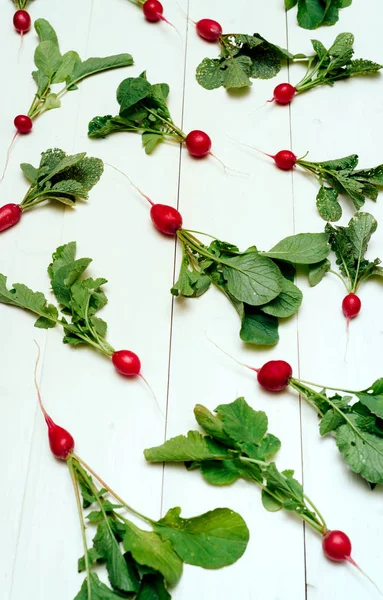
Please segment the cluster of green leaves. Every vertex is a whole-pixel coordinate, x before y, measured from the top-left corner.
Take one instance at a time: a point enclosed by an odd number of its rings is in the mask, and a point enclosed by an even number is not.
[[[99,180],[103,172],[104,166],[101,159],[86,156],[85,152],[74,155],[68,155],[62,150],[55,148],[42,153],[39,167],[36,168],[26,162],[20,165],[25,176],[30,181],[30,186],[20,206],[24,211],[44,201],[54,200],[73,207],[79,199],[86,200],[89,192]]]
[[[186,230],[182,229],[177,232],[178,237],[182,244],[182,260],[178,279],[171,291],[174,296],[198,297],[205,293],[212,284],[222,291],[234,307],[241,320],[240,338],[245,342],[257,345],[275,345],[278,340],[278,319],[289,317],[296,313],[302,302],[302,293],[293,282],[295,274],[295,264],[304,265],[321,263],[328,255],[330,251],[327,234],[300,234],[287,237],[281,241],[268,252],[260,252],[253,246],[242,252],[234,245],[215,239],[209,246],[205,246]]]
[[[337,446],[343,457],[353,472],[359,474],[372,485],[383,483],[383,379],[378,379],[368,388],[362,391],[336,390],[342,394],[329,395],[325,390],[317,392],[305,384],[292,378],[289,383],[306,398],[309,403],[317,412],[320,419],[320,434],[324,436],[330,433],[334,433]]]
[[[119,116],[107,115],[103,117],[98,116],[92,119],[88,127],[88,136],[92,138],[104,138],[110,134],[121,131],[142,132],[142,142],[146,153],[150,154],[159,143],[168,137],[175,139],[179,143],[185,139],[185,135],[172,121],[166,102],[169,92],[169,87],[166,83],[150,84],[147,80],[145,71],[138,78],[128,78],[121,82],[117,90],[117,100],[120,106]]]
[[[353,46],[354,42],[354,37],[352,33],[342,33],[337,36],[332,46],[328,50],[319,40],[311,40],[315,54],[309,57],[307,70],[305,75],[301,81],[295,86],[297,93],[302,93],[320,85],[332,85],[337,81],[352,77],[376,74],[383,66],[369,60],[361,59],[352,59],[354,52]]]
[[[68,465],[78,492],[79,487],[83,500],[83,509],[94,508],[87,516],[89,524],[97,526],[92,548],[83,548],[86,554],[79,560],[78,567],[79,572],[86,571],[86,578],[75,600],[134,598],[138,600],[167,600],[171,598],[168,588],[175,586],[181,577],[184,563],[208,569],[217,569],[234,563],[244,554],[249,538],[249,532],[245,522],[240,515],[227,508],[221,508],[187,519],[181,517],[181,508],[177,507],[171,509],[158,521],[154,521],[136,512],[117,498],[118,505],[111,502],[106,498],[108,490],[98,488],[78,458],[73,456],[68,459]],[[119,510],[124,508],[143,519],[152,530],[142,529],[126,518]],[[106,565],[110,587],[101,582],[92,568],[101,564]]]
[[[7,278],[0,273],[0,303],[12,305],[29,311],[38,316],[35,327],[46,329],[55,327],[57,323],[62,326],[64,330],[63,342],[75,346],[82,344],[90,345],[108,356],[115,351],[105,340],[107,328],[106,322],[96,316],[97,312],[107,304],[107,298],[101,287],[108,281],[103,278],[82,278],[92,259],[88,258],[76,259],[76,242],[72,242],[58,248],[53,255],[53,262],[47,267],[53,291],[59,304],[63,316],[59,318],[59,311],[57,307],[49,303],[42,292],[34,292],[25,285],[17,283],[9,291],[6,284]]]
[[[284,0],[286,10],[289,10],[298,5],[298,12],[297,14],[298,24],[303,28],[312,30],[317,28],[322,25],[334,25],[339,19],[339,10],[348,7],[352,4],[352,0]]]
[[[279,73],[283,61],[291,60],[306,59],[306,55],[300,54],[294,55],[284,49],[265,40],[261,35],[257,33],[253,35],[239,34],[225,34],[220,36],[218,40],[222,49],[218,59],[205,58],[196,69],[196,77],[199,84],[206,89],[211,90],[222,86],[227,89],[244,87],[252,85],[251,79],[269,79],[274,77]]]
[[[163,445],[144,450],[146,461],[153,462],[184,462],[188,470],[199,468],[203,476],[210,484],[221,486],[231,484],[240,478],[257,484],[262,490],[262,500],[264,508],[273,512],[283,509],[294,512],[301,518],[322,534],[326,529],[326,523],[303,491],[302,485],[293,477],[295,471],[289,470],[279,472],[274,462],[268,462],[275,456],[281,445],[280,440],[268,432],[268,420],[265,412],[253,410],[242,397],[233,402],[218,406],[215,410],[215,415],[202,405],[196,405],[194,412],[197,422],[207,435],[203,435],[197,431],[189,431],[186,437],[181,435],[166,441]]]
[[[331,247],[336,257],[336,263],[339,267],[340,275],[336,273],[343,281],[349,293],[356,293],[361,283],[374,276],[383,277],[383,269],[379,266],[382,261],[378,258],[370,262],[365,256],[372,234],[377,230],[377,222],[375,218],[368,213],[359,212],[353,216],[346,227],[340,226],[333,226],[328,223],[325,228],[325,232],[328,234]],[[311,266],[309,272],[309,283],[313,286],[317,285],[323,278],[327,271],[332,271],[330,260],[326,259],[321,263]]]
[[[303,159],[298,159],[297,164],[307,171],[315,175],[321,186],[317,195],[316,202],[319,213],[324,220],[333,222],[339,220],[342,215],[342,209],[338,200],[339,194],[347,195],[352,201],[357,211],[364,205],[366,198],[376,201],[379,192],[378,188],[383,186],[383,165],[379,165],[374,168],[356,170],[358,163],[358,155],[354,154],[342,158],[328,161],[318,162],[310,162]]]
[[[122,54],[101,58],[92,58],[82,61],[78,53],[71,50],[62,55],[60,51],[57,35],[52,26],[44,19],[37,19],[34,25],[40,41],[35,51],[34,60],[37,70],[32,73],[38,89],[28,113],[32,120],[44,111],[60,107],[61,103],[61,97],[68,91],[76,90],[78,85],[83,79],[104,71],[133,65],[133,57],[129,54]],[[51,92],[51,85],[65,83],[64,87],[57,93]]]

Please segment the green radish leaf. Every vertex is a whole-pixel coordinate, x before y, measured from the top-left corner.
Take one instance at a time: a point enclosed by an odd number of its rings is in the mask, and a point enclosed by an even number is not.
[[[308,278],[309,284],[313,287],[320,283],[325,275],[331,268],[331,264],[329,260],[325,258],[325,260],[315,264],[309,266],[309,273]]]
[[[104,71],[133,65],[133,57],[129,54],[120,54],[102,58],[90,58],[82,62],[76,62],[75,66],[71,75],[68,79],[67,84],[76,84],[85,78]]]
[[[275,299],[261,307],[262,312],[271,315],[275,317],[284,318],[290,317],[296,313],[302,303],[303,295],[299,288],[285,278],[282,284],[282,291]]]
[[[363,405],[367,407],[371,412],[380,418],[383,418],[383,378],[376,380],[369,388],[360,392],[356,392],[355,394]]]
[[[382,69],[383,67],[382,65],[372,61],[368,60],[360,59],[355,59],[357,60],[352,60],[348,63],[346,67],[346,71],[347,77],[359,76],[370,75],[371,73],[375,73]]]
[[[104,562],[104,560],[99,554],[96,549],[92,547],[88,551],[88,561],[90,566],[92,566],[98,563]],[[78,572],[80,573],[86,571],[85,555],[78,560]]]
[[[232,446],[232,440],[230,436],[224,431],[224,427],[222,419],[218,416],[216,416],[212,413],[205,407],[203,405],[197,404],[194,408],[194,414],[197,421],[201,428],[210,436],[219,442],[223,444],[228,446]]]
[[[233,453],[226,448],[209,437],[205,437],[196,431],[189,431],[186,437],[182,435],[170,439],[160,446],[144,450],[145,459],[149,462],[163,462],[172,461],[176,462],[197,461],[216,459],[220,460],[232,457]]]
[[[322,185],[319,190],[316,200],[316,204],[320,215],[325,221],[330,221],[332,222],[337,221],[341,218],[342,214],[342,210],[341,206],[338,201],[338,192],[331,188]]]
[[[93,600],[116,600],[121,599],[120,595],[115,593],[111,590],[103,583],[99,579],[96,573],[90,573],[89,582],[90,580],[90,592],[91,596],[89,596],[88,586],[87,579],[85,579],[81,588],[80,592],[76,596],[74,600],[89,600],[90,597]]]
[[[318,27],[322,22],[324,18],[325,14],[325,8],[321,0],[298,0],[298,14],[297,16],[300,27],[307,29],[314,29]]]
[[[242,319],[242,323],[240,333],[240,337],[244,342],[256,345],[274,345],[279,341],[278,326],[278,318],[263,313],[258,309],[245,305],[244,313]]]
[[[184,254],[177,282],[174,285],[171,290],[171,293],[175,296],[181,295],[187,297],[198,297],[204,294],[210,286],[211,282],[210,278],[202,272],[198,271],[192,267],[189,260],[185,254]]]
[[[34,57],[34,61],[36,66],[39,70],[44,75],[50,80],[52,80],[53,76],[61,65],[62,59],[60,52],[58,48],[53,42],[49,41],[45,41],[40,43],[37,47],[35,51]]]
[[[325,414],[320,423],[320,433],[322,436],[337,429],[340,425],[344,424],[344,417],[334,410],[330,408]]]
[[[117,90],[117,100],[120,105],[120,114],[122,115],[123,111],[129,109],[148,96],[151,92],[152,86],[145,78],[140,77],[136,78],[127,78],[121,82]]]
[[[34,292],[29,288],[22,284],[14,284],[13,288],[9,290],[7,288],[7,277],[0,273],[0,303],[12,305],[29,311],[45,319],[45,328],[51,327],[55,327],[58,316],[57,308],[53,305],[48,303],[44,295],[40,292]],[[36,321],[37,327],[42,327],[43,321]]]
[[[196,517],[185,519],[181,518],[181,509],[177,507],[168,511],[164,518],[157,522],[153,527],[163,540],[169,540],[180,557],[185,563],[210,569],[215,569],[232,564],[238,560],[244,553],[249,539],[249,532],[245,522],[239,514],[229,509],[219,508]]]
[[[142,530],[129,521],[124,524],[126,524],[126,529],[123,543],[125,551],[130,552],[136,562],[140,565],[145,565],[150,567],[162,574],[169,586],[174,586],[179,580],[182,574],[183,566],[182,562],[178,555],[174,552],[172,545],[169,541],[161,539],[156,533]]]
[[[369,183],[373,185],[379,186],[383,186],[383,165],[380,165],[374,168],[354,171],[352,175],[354,177],[359,181]]]
[[[22,163],[21,162],[20,167],[24,174],[31,184],[35,184],[37,181],[38,174],[39,170],[34,167],[30,164],[26,163]]]
[[[252,62],[250,57],[246,56],[237,56],[226,60],[221,66],[222,70],[222,84],[225,88],[229,89],[246,87],[253,85],[249,78],[252,71]],[[196,81],[200,82],[198,77]],[[215,87],[219,87],[216,84]]]
[[[258,465],[244,462],[238,459],[232,459],[234,460],[212,461],[205,461],[200,464],[201,473],[206,481],[213,485],[220,485],[218,486],[230,485],[240,478],[248,481],[261,483],[263,480],[261,469]]]
[[[307,264],[320,262],[327,257],[331,249],[328,240],[328,236],[323,233],[302,233],[295,235],[286,237],[273,247],[270,251],[260,253],[264,256],[271,258],[298,264]]]
[[[61,107],[61,102],[57,95],[58,94],[50,93],[46,98],[45,105],[45,110],[49,110]]]
[[[138,595],[137,594],[136,600],[170,600],[171,596],[170,595],[165,588],[163,579],[160,575],[156,574],[148,574],[143,577]]]
[[[158,145],[160,143],[164,140],[164,135],[162,134],[156,134],[145,132],[142,135],[142,144],[145,150],[146,155],[147,154],[151,154],[153,151]]]
[[[337,57],[341,56],[345,53],[353,48],[354,42],[354,35],[351,33],[340,33],[336,38],[333,44],[328,51],[330,56]]]
[[[234,442],[241,443],[246,443],[259,445],[267,431],[268,425],[267,415],[262,411],[256,411],[249,406],[242,396],[230,404],[220,405],[215,409],[223,424],[223,428],[225,432]]]
[[[137,572],[126,562],[118,544],[112,532],[109,519],[100,523],[97,528],[97,532],[93,542],[95,548],[99,555],[105,559],[111,585],[117,590],[130,593],[139,591],[139,580]]]
[[[261,256],[257,253],[253,252],[251,253],[246,253],[230,258],[226,259],[223,265],[223,274],[227,282],[227,286],[230,293],[238,300],[253,306],[258,306],[266,303],[275,298],[282,290],[282,284],[283,278],[277,266],[269,259]]]
[[[298,0],[284,0],[285,5],[285,9],[288,10],[289,10],[297,5]]]
[[[81,61],[80,57],[77,52],[73,51],[67,51],[61,58],[61,63],[59,67],[55,72],[52,82],[54,84],[66,82],[68,78],[70,78],[73,72],[75,65]]]
[[[48,21],[42,18],[40,18],[35,21],[34,26],[40,40],[40,42],[44,42],[48,41],[54,44],[57,48],[59,47],[58,42],[57,36],[55,31]]]
[[[339,449],[352,471],[358,473],[368,481],[372,483],[383,483],[383,439],[369,433],[363,431],[357,423],[358,415],[352,414],[347,416],[350,422],[338,427],[336,431],[336,442]]]
[[[348,237],[353,246],[353,250],[356,260],[361,261],[361,260],[366,252],[372,235],[376,230],[378,225],[376,219],[368,213],[363,213],[359,212],[353,216],[348,225]]]
[[[196,70],[196,78],[198,83],[203,87],[208,90],[216,89],[222,86],[224,81],[224,71],[222,67],[223,65],[219,59],[215,59],[205,58],[198,66]],[[244,77],[248,77],[244,73]]]

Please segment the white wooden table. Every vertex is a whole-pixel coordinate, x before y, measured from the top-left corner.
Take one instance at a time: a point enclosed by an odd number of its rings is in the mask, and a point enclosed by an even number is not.
[[[230,362],[207,341],[205,333],[238,357],[257,366],[271,358],[287,359],[304,379],[359,389],[382,375],[381,287],[371,280],[361,291],[364,310],[352,324],[347,364],[343,359],[346,337],[345,321],[339,309],[344,293],[338,280],[328,275],[319,287],[310,289],[304,278],[299,283],[306,297],[298,316],[280,326],[280,344],[266,352],[248,348],[238,338],[239,321],[223,296],[213,288],[200,300],[174,301],[169,292],[180,257],[174,241],[157,234],[150,222],[147,205],[119,174],[108,168],[87,203],[72,211],[50,205],[28,213],[18,226],[0,235],[0,273],[48,293],[47,265],[56,246],[77,239],[79,256],[93,257],[92,275],[107,277],[109,303],[102,313],[109,325],[108,339],[117,348],[132,348],[142,358],[143,372],[155,390],[168,421],[164,422],[142,382],[118,377],[105,357],[86,349],[72,349],[62,345],[60,330],[34,330],[31,315],[0,305],[1,345],[0,382],[0,459],[2,479],[0,502],[0,596],[6,600],[72,600],[84,579],[76,573],[77,557],[82,554],[80,530],[68,470],[52,458],[47,445],[46,428],[38,408],[32,379],[36,350],[32,338],[38,339],[43,351],[40,380],[44,400],[54,419],[74,433],[78,452],[133,506],[157,519],[170,507],[180,505],[188,517],[218,506],[229,506],[243,514],[252,533],[248,551],[236,565],[214,572],[187,566],[173,597],[178,600],[195,598],[285,600],[357,600],[379,598],[373,587],[352,566],[331,564],[322,554],[320,539],[293,515],[267,513],[261,505],[259,489],[243,481],[225,489],[207,485],[198,472],[187,473],[183,468],[145,465],[142,450],[196,426],[192,410],[197,401],[212,409],[241,395],[269,416],[270,430],[282,439],[279,468],[293,468],[332,528],[345,530],[352,539],[354,557],[382,587],[383,490],[371,491],[345,467],[331,438],[320,440],[316,416],[293,392],[272,396],[260,390],[251,373]],[[27,187],[18,163],[38,164],[40,152],[55,145],[69,152],[85,151],[126,171],[156,202],[179,204],[186,225],[245,247],[254,244],[265,249],[294,232],[321,231],[324,225],[315,208],[316,183],[301,173],[284,173],[252,151],[233,144],[228,135],[272,152],[291,147],[299,156],[310,150],[310,160],[330,159],[358,152],[362,168],[382,162],[381,139],[383,107],[382,80],[372,78],[338,83],[333,89],[321,88],[296,99],[290,108],[271,105],[249,116],[289,74],[284,68],[275,80],[254,83],[248,93],[231,96],[222,89],[208,92],[195,83],[195,67],[204,56],[217,56],[217,47],[200,39],[175,0],[165,2],[167,16],[180,30],[185,46],[169,26],[147,24],[139,10],[125,0],[37,0],[29,6],[32,18],[46,17],[57,30],[62,50],[76,49],[82,57],[132,52],[136,66],[84,81],[78,92],[65,96],[62,109],[49,112],[36,122],[33,134],[17,139],[0,193],[1,204],[21,201]],[[356,55],[382,62],[381,25],[383,14],[382,0],[354,1],[353,6],[342,12],[340,24],[311,33],[297,27],[295,10],[286,17],[282,0],[209,0],[181,0],[191,18],[216,17],[226,31],[256,32],[294,52],[310,52],[310,36],[329,44],[340,31],[356,33]],[[170,83],[169,106],[174,119],[186,131],[200,127],[213,137],[213,151],[232,168],[250,173],[250,177],[226,174],[214,159],[195,161],[175,144],[163,144],[148,158],[143,152],[139,135],[123,134],[101,141],[87,139],[87,122],[94,116],[116,111],[115,90],[121,79],[146,71],[149,81]],[[12,6],[9,0],[1,5],[2,85],[0,122],[1,164],[13,132],[13,116],[26,111],[35,92],[31,73],[37,36],[30,31],[18,61],[19,38],[12,29]],[[383,257],[382,226],[371,243],[370,255]],[[369,202],[365,207],[383,223],[383,201]],[[301,68],[295,65],[289,73],[292,84],[299,78]],[[352,216],[351,206],[345,201],[343,224]]]

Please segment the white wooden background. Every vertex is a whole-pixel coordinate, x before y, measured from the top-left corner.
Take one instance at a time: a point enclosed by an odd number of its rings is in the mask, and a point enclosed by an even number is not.
[[[323,557],[320,538],[291,514],[269,514],[261,507],[259,489],[243,481],[225,489],[207,485],[198,472],[188,473],[182,468],[145,465],[142,450],[196,426],[192,410],[197,401],[212,409],[243,394],[254,407],[268,412],[271,431],[283,439],[277,465],[294,469],[331,527],[345,530],[353,540],[354,557],[382,587],[383,490],[371,491],[345,468],[332,439],[319,439],[316,415],[292,393],[270,396],[259,389],[252,374],[223,357],[206,339],[206,333],[238,357],[259,366],[272,357],[287,359],[304,379],[362,389],[382,374],[382,346],[381,291],[376,281],[362,287],[363,312],[350,326],[351,335],[347,364],[343,358],[347,332],[340,307],[344,292],[338,279],[329,276],[314,290],[300,280],[306,298],[298,316],[280,326],[281,342],[266,352],[246,348],[238,338],[239,321],[224,297],[213,288],[199,300],[173,301],[169,292],[180,257],[173,239],[164,238],[152,228],[147,205],[119,174],[108,168],[86,204],[73,211],[50,205],[27,213],[18,226],[0,235],[0,271],[9,276],[9,283],[21,282],[48,293],[47,267],[53,250],[62,243],[78,240],[78,255],[94,257],[91,274],[108,278],[109,303],[102,313],[109,324],[108,340],[117,348],[132,348],[142,359],[143,369],[168,417],[165,423],[142,382],[119,378],[109,361],[88,349],[72,349],[62,345],[60,330],[41,331],[33,328],[33,317],[17,309],[0,305],[1,347],[0,378],[0,460],[2,479],[0,502],[0,586],[3,599],[71,600],[78,593],[83,577],[76,574],[76,560],[82,553],[80,531],[68,470],[52,458],[47,445],[46,428],[37,406],[32,376],[36,352],[34,337],[44,349],[40,380],[44,400],[54,419],[74,433],[78,452],[131,504],[156,519],[170,507],[180,505],[187,517],[220,506],[229,506],[243,514],[252,533],[247,552],[236,565],[214,572],[187,566],[174,593],[175,600],[199,598],[283,600],[371,599],[379,595],[352,566],[331,564]],[[46,17],[57,30],[62,50],[76,49],[82,57],[132,52],[136,65],[85,81],[77,92],[65,96],[62,107],[38,118],[32,134],[17,139],[6,178],[0,188],[1,204],[21,201],[27,186],[18,166],[21,161],[38,164],[40,152],[56,145],[69,152],[86,151],[126,171],[156,201],[180,206],[186,227],[205,231],[244,247],[255,244],[264,250],[293,232],[321,231],[324,225],[315,208],[316,183],[300,172],[286,174],[252,151],[234,144],[228,135],[272,152],[291,147],[300,156],[310,149],[310,160],[333,159],[356,151],[364,168],[383,162],[380,147],[383,104],[382,79],[357,79],[302,95],[289,108],[270,105],[248,116],[270,96],[275,85],[289,78],[285,67],[274,81],[256,81],[248,92],[205,91],[195,81],[195,68],[204,56],[216,56],[218,48],[198,38],[192,23],[187,24],[179,5],[195,20],[206,17],[219,19],[225,32],[257,32],[294,52],[310,52],[310,36],[329,44],[338,32],[354,31],[356,56],[383,62],[381,39],[382,0],[357,1],[341,14],[340,24],[311,33],[297,27],[295,10],[286,17],[282,0],[209,0],[167,0],[166,15],[179,29],[184,43],[166,24],[147,24],[139,10],[125,0],[37,0],[30,5],[31,18]],[[101,141],[87,139],[87,122],[94,116],[116,111],[115,90],[121,79],[146,71],[150,81],[170,83],[169,105],[175,121],[187,132],[198,127],[212,135],[214,152],[231,167],[251,174],[247,176],[225,174],[215,159],[193,160],[175,144],[163,144],[148,158],[143,152],[139,135],[123,134]],[[9,0],[1,4],[2,82],[0,127],[2,164],[13,130],[13,116],[27,111],[35,91],[31,73],[36,34],[29,32],[18,60],[19,38],[12,29],[12,5]],[[383,256],[382,230],[378,230],[370,246],[370,257]],[[383,202],[365,205],[382,222]],[[301,77],[299,65],[289,72],[293,84]],[[347,205],[342,222],[346,223],[353,212]]]

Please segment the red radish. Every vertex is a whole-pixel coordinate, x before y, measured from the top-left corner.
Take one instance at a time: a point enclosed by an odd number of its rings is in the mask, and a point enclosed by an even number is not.
[[[257,370],[257,378],[260,385],[265,389],[272,392],[278,392],[284,390],[288,385],[293,372],[290,364],[282,360],[273,360],[275,361],[270,361],[264,364],[261,369]]]
[[[183,221],[181,215],[178,210],[171,206],[160,204],[153,204],[150,213],[151,218],[153,223],[158,230],[162,233],[169,236],[175,235],[178,230],[182,228]]]
[[[275,87],[274,91],[274,95],[271,101],[276,101],[278,104],[285,105],[289,104],[294,97],[296,93],[296,88],[288,83],[282,83]]]
[[[31,20],[30,16],[28,12],[24,10],[19,10],[15,12],[13,19],[13,23],[16,30],[22,35],[28,32],[30,28],[31,24]]]
[[[351,542],[348,536],[344,532],[337,530],[333,531],[328,531],[324,534],[322,544],[323,551],[327,558],[334,561],[338,562],[342,562],[346,560],[350,561],[352,548]]]
[[[163,14],[163,7],[161,3],[157,0],[146,0],[143,5],[142,9],[145,17],[148,21],[153,22],[158,22],[161,18]]]
[[[206,156],[210,152],[212,144],[211,139],[206,133],[200,130],[193,130],[186,136],[185,140],[185,144],[187,149],[192,156],[200,158]]]
[[[129,377],[133,376],[140,375],[141,363],[139,357],[134,353],[128,350],[122,350],[116,351],[112,354],[112,360],[113,364],[118,372],[123,375]]]
[[[271,157],[274,161],[278,168],[285,170],[290,170],[296,165],[297,159],[295,154],[289,150],[281,150],[275,155],[266,155]]]
[[[196,29],[199,36],[207,41],[216,42],[221,35],[223,31],[221,25],[216,21],[209,19],[202,19],[196,23]]]
[[[6,204],[0,208],[0,232],[1,232],[17,224],[21,217],[22,211],[19,205],[15,204]]]
[[[345,317],[349,320],[357,316],[361,309],[361,301],[359,297],[354,293],[350,293],[343,299],[342,306],[342,310]]]
[[[25,134],[29,133],[32,129],[33,125],[33,123],[30,117],[26,115],[17,115],[14,120],[14,124],[18,132],[18,133]]]
[[[34,381],[37,392],[39,405],[45,419],[48,429],[49,444],[52,452],[57,459],[66,460],[72,455],[75,444],[74,439],[70,433],[60,426],[56,425],[46,411],[43,405],[39,388],[37,381],[37,369],[40,356],[40,346],[35,342],[38,348],[38,354],[35,366],[34,375]]]

